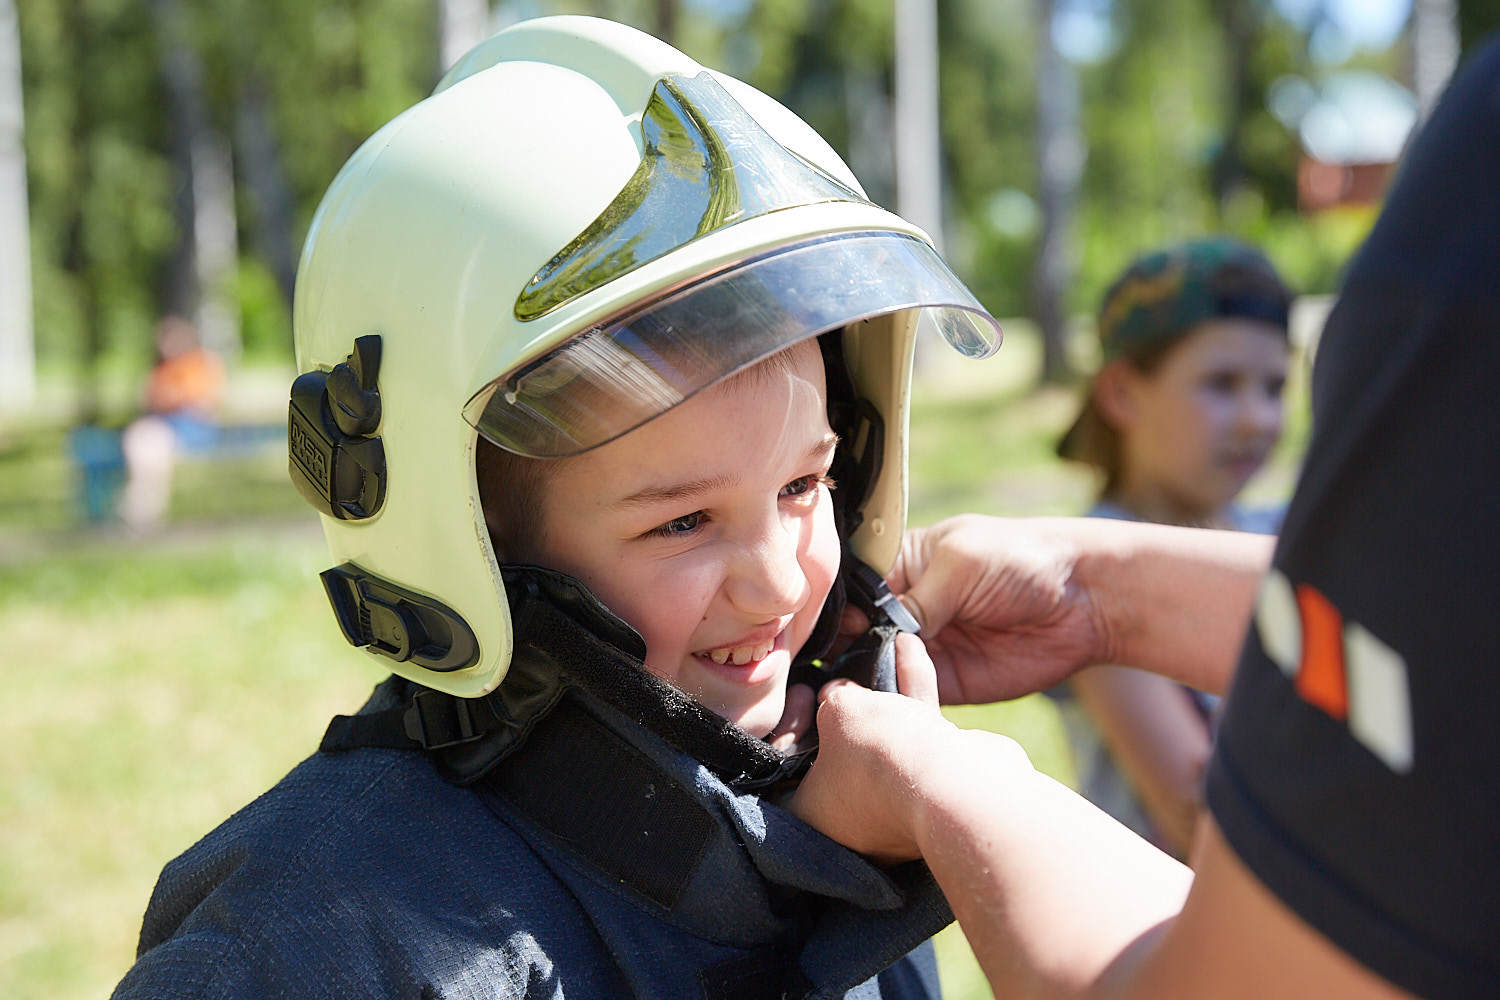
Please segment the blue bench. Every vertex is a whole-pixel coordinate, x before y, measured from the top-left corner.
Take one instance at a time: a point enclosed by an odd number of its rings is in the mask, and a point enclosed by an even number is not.
[[[111,518],[126,475],[121,429],[85,423],[69,431],[68,447],[76,478],[80,512],[89,522],[101,522]],[[286,425],[279,424],[217,425],[189,436],[179,437],[177,456],[183,461],[232,459],[245,457],[274,442],[285,442]]]

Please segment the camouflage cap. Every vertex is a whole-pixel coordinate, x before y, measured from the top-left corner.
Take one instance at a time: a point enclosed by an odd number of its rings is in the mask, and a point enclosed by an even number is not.
[[[1286,331],[1292,295],[1263,253],[1228,237],[1193,240],[1139,256],[1105,292],[1096,323],[1104,362],[1183,336],[1200,322],[1219,317],[1244,317],[1263,320]]]

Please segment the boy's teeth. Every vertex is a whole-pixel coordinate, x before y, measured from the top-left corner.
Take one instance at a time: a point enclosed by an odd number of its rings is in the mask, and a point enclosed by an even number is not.
[[[753,661],[758,661],[767,657],[774,647],[774,641],[770,641],[754,646],[726,647],[710,650],[700,655],[704,656],[721,665],[732,662],[736,665],[743,665]]]

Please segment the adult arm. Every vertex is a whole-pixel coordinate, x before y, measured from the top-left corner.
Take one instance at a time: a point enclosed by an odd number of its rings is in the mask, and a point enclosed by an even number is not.
[[[1209,692],[1222,692],[1228,684],[1261,577],[1269,563],[1275,539],[1257,535],[1085,518],[1007,520],[977,515],[963,515],[908,533],[889,582],[922,623],[927,647],[937,667],[940,696],[944,703],[982,703],[1013,697],[1052,686],[1086,665],[1113,663],[1142,668]]]
[[[794,811],[836,839],[884,860],[923,857],[945,893],[997,997],[1400,997],[1401,993],[1359,966],[1287,910],[1241,866],[1209,820],[1203,825],[1195,855],[1196,883],[1191,872],[1055,781],[1034,770],[1018,745],[997,733],[959,729],[921,702],[836,681],[820,692],[818,760],[790,804]]]

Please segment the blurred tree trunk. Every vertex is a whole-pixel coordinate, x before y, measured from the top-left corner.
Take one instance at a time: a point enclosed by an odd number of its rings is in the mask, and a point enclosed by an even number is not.
[[[256,251],[271,271],[289,311],[293,300],[297,262],[297,250],[293,233],[293,196],[288,186],[274,129],[271,122],[265,88],[256,76],[244,82],[238,93],[235,120],[236,147],[239,153],[241,172],[254,204]]]
[[[14,0],[0,0],[0,412],[21,412],[31,405],[35,392],[35,373],[28,210],[19,26]]]
[[[894,25],[894,121],[895,209],[898,214],[927,233],[937,251],[943,252],[941,117],[939,103],[939,54],[936,0],[895,0]],[[928,338],[918,337],[914,362],[919,370],[926,368]]]
[[[1417,98],[1420,117],[1425,119],[1445,87],[1458,61],[1460,38],[1458,0],[1413,0],[1409,24],[1410,63],[1413,90]]]
[[[446,72],[462,56],[486,37],[489,33],[490,13],[488,0],[439,0],[439,75]]]
[[[943,245],[940,119],[939,107],[937,10],[935,0],[895,0],[895,115],[896,210],[902,217],[926,231],[941,252]]]
[[[97,284],[98,278],[90,264],[85,233],[84,201],[94,182],[93,133],[98,116],[95,104],[97,96],[79,73],[69,78],[70,96],[74,111],[69,131],[68,144],[77,154],[69,185],[77,196],[69,200],[62,230],[65,234],[63,242],[62,267],[72,280],[72,292],[82,323],[81,363],[77,371],[75,418],[82,423],[96,422],[101,417],[100,360],[103,352],[104,334]],[[87,51],[95,44],[84,0],[70,0],[63,20],[67,47],[75,53]]]
[[[848,164],[872,201],[882,205],[892,204],[894,188],[894,144],[891,103],[882,75],[872,71],[846,68],[843,73],[846,118],[849,124]]]
[[[1222,219],[1235,195],[1245,184],[1245,167],[1242,149],[1246,127],[1255,109],[1256,96],[1252,90],[1250,61],[1258,42],[1254,10],[1250,0],[1223,0],[1220,8],[1225,54],[1227,111],[1220,147],[1213,161],[1211,179],[1212,189]]]
[[[676,0],[655,0],[655,12],[653,34],[658,38],[674,45],[677,34],[677,25],[678,13]]]
[[[165,293],[164,310],[192,319],[204,345],[230,361],[240,354],[239,311],[231,286],[237,265],[238,239],[230,145],[209,120],[203,93],[201,63],[191,35],[188,12],[178,0],[155,0],[152,9],[156,22],[173,136],[173,158],[177,179],[176,213],[180,235]]]
[[[1068,328],[1065,294],[1076,270],[1069,233],[1082,168],[1083,146],[1078,126],[1076,82],[1071,69],[1057,48],[1052,35],[1055,0],[1036,0],[1037,51],[1037,144],[1039,163],[1040,232],[1033,274],[1033,309],[1041,332],[1043,349],[1042,383],[1064,382],[1070,374],[1066,351]]]

